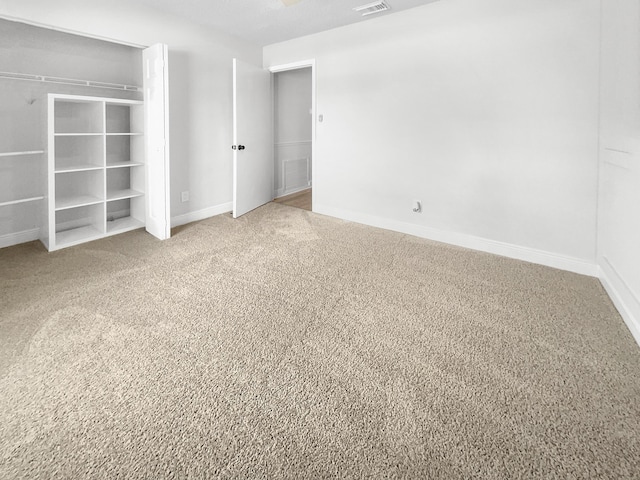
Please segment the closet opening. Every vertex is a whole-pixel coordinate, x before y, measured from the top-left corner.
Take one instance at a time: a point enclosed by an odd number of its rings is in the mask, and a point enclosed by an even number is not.
[[[0,248],[39,239],[50,251],[133,229],[144,228],[158,238],[168,238],[169,195],[168,115],[165,108],[168,97],[166,45],[159,44],[144,48],[6,19],[0,16],[0,52],[4,59],[0,73],[0,172]]]
[[[47,215],[47,94],[60,94],[111,97],[142,101],[142,49],[0,18],[0,54],[3,60],[0,70],[0,211],[0,248],[42,238]],[[60,161],[68,163],[58,166],[61,171],[76,163],[84,162],[89,170],[99,161],[96,156],[101,147],[100,139],[87,136],[59,136],[56,148]],[[104,214],[94,215],[92,208],[78,208],[77,217],[86,217],[88,227]],[[59,122],[74,118],[74,112],[70,111]],[[96,125],[80,124],[78,128],[93,129]],[[59,177],[81,175],[73,173],[58,173]],[[92,118],[96,116],[79,114],[79,118]],[[63,218],[67,212],[59,211],[58,217]],[[67,178],[61,178],[61,184],[65,184]],[[87,153],[80,159],[80,152]]]

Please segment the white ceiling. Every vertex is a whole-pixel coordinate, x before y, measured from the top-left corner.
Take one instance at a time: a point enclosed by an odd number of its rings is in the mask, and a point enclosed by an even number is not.
[[[155,8],[225,32],[255,44],[263,46],[374,18],[430,3],[438,0],[384,0],[391,7],[388,11],[364,17],[360,13],[353,11],[354,7],[370,3],[375,0],[301,0],[296,4],[286,7],[280,0],[130,0],[134,2],[139,2]]]

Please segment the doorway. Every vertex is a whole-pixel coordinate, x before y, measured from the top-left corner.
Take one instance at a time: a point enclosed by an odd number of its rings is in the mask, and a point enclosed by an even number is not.
[[[283,69],[277,67],[270,69],[273,75],[273,84],[274,186],[274,202],[312,211],[313,207],[313,143],[315,135],[314,120],[314,97],[313,64],[306,63]]]

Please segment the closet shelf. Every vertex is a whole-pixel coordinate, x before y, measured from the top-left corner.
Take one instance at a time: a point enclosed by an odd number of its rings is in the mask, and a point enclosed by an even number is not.
[[[6,152],[0,153],[0,157],[5,158],[11,157],[26,156],[33,156],[43,154],[45,150],[30,150],[28,151],[20,151]],[[15,205],[37,201],[42,200],[46,197],[42,196],[34,196],[36,197],[20,198],[16,199],[2,202],[0,202],[0,207]]]
[[[99,132],[97,133],[92,132],[78,133],[68,133],[64,132],[66,133],[54,133],[54,136],[59,137],[68,136],[66,137],[73,136],[102,136],[103,134]]]
[[[108,221],[107,222],[107,233],[119,233],[127,231],[145,227],[145,223],[139,220],[132,217],[126,217]]]
[[[60,174],[76,172],[87,171],[97,170],[101,170],[103,167],[92,164],[81,164],[77,165],[57,168],[55,171],[56,174]]]
[[[30,202],[34,201],[43,200],[45,196],[38,196],[36,197],[32,197],[28,198],[20,199],[4,202],[0,202],[0,207],[5,206],[13,205]]]
[[[86,242],[91,240],[100,238],[103,236],[102,232],[92,225],[82,227],[64,231],[56,232],[56,243],[58,247],[64,247]]]
[[[137,133],[119,132],[108,132],[104,135],[109,136],[142,136],[145,134],[141,133]]]
[[[124,190],[110,191],[107,194],[107,201],[112,201],[138,197],[143,195],[143,193],[132,189],[122,189]]]
[[[29,155],[34,155],[43,154],[45,150],[35,150],[31,151],[20,151],[12,152],[0,153],[0,157],[24,156]]]
[[[125,161],[121,161],[123,162],[118,162],[108,163],[106,166],[107,169],[117,168],[132,167],[144,166],[144,163],[139,162]]]
[[[94,196],[90,195],[76,195],[78,196],[73,196],[61,198],[56,199],[55,206],[55,211],[57,211],[86,206],[102,203],[104,200]]]

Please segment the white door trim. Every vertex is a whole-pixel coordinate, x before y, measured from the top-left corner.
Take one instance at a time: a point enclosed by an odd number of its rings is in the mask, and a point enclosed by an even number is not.
[[[291,70],[311,67],[312,89],[312,137],[311,141],[312,157],[312,211],[315,211],[316,199],[315,201],[316,193],[317,178],[316,171],[318,158],[316,152],[316,124],[317,120],[316,101],[316,63],[314,58],[300,61],[267,67],[272,74]]]

